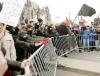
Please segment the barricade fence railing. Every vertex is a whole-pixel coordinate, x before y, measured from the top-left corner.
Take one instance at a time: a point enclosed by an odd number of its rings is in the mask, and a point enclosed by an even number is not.
[[[82,36],[84,35],[78,34],[77,33],[76,38],[79,49],[88,49],[90,51],[95,49],[96,50],[100,50],[100,34],[97,34],[92,36],[88,35],[87,37]]]
[[[30,76],[56,76],[57,62],[57,56],[63,56],[65,54],[69,53],[74,50],[78,48],[76,38],[77,37],[73,34],[69,34],[71,35],[66,35],[54,37],[48,39],[48,43],[49,44],[43,45],[38,49],[27,59],[26,58],[27,64],[27,66],[25,68],[25,73],[30,74],[32,75]],[[19,75],[17,76],[21,76],[23,75]]]
[[[54,48],[51,40],[49,38],[49,42],[48,45],[43,45],[32,55],[27,59],[28,63],[28,65],[25,70],[27,70],[25,71],[31,74],[33,75],[31,76],[55,76],[56,75],[57,61],[57,56],[55,52],[55,48]]]
[[[98,49],[100,48],[100,34],[97,34],[94,38],[94,36],[85,40],[84,39],[83,35],[77,34],[79,35],[74,35],[73,33],[71,34],[61,36],[53,37],[49,39],[47,40],[49,40],[47,45],[43,45],[33,54],[27,59],[28,63],[28,65],[25,70],[27,71],[25,72],[32,74],[32,76],[54,76],[56,75],[57,61],[57,56],[62,56],[66,54],[71,52],[72,51],[77,50],[79,48],[90,48],[91,50],[91,47]]]
[[[58,56],[62,56],[68,53],[69,53],[74,50],[78,48],[77,41],[76,42],[76,37],[73,33],[71,34],[61,36],[53,37],[52,36],[52,40],[53,46],[54,46],[56,50],[55,51]]]

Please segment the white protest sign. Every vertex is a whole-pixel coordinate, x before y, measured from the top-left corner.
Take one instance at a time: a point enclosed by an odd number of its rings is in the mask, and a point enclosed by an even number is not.
[[[10,25],[15,27],[18,23],[21,13],[25,4],[26,0],[3,0],[5,1],[1,1],[2,6],[2,10],[0,12],[0,22]]]

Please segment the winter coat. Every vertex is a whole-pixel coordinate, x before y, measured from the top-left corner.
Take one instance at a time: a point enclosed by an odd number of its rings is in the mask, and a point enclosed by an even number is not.
[[[1,44],[1,46],[5,49],[6,53],[5,54],[5,58],[9,60],[16,60],[16,52],[14,44],[14,41],[11,34],[7,31],[5,31],[5,33],[4,37],[0,40]]]
[[[96,32],[92,30],[90,33],[89,37],[89,41],[95,41],[96,39]]]
[[[86,30],[83,31],[83,39],[89,39],[89,37],[90,31],[86,29]]]

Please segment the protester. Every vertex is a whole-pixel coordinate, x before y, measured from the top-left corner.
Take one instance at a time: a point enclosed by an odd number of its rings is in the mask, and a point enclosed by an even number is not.
[[[82,29],[81,32],[83,39],[83,43],[84,51],[89,51],[89,36],[90,32],[89,31],[85,26],[83,31]]]
[[[82,17],[80,20],[79,18],[79,31],[80,29],[78,39],[78,45],[79,47],[83,47],[85,50],[86,48],[85,47],[85,43],[87,43],[87,42],[84,41],[87,40],[87,39],[84,39],[87,37],[83,37],[87,35],[83,32],[86,30],[87,30],[85,23],[85,21]],[[82,49],[80,48],[79,49],[80,54],[82,51]],[[88,38],[88,44],[89,44],[89,40]]]
[[[90,28],[90,33],[89,37],[90,49],[92,52],[94,50],[96,45],[95,44],[96,38],[96,34],[95,29]]]
[[[68,25],[67,27],[65,23],[61,23],[60,25],[56,27],[56,29],[60,36],[61,35],[66,35],[70,33],[69,29],[70,30],[68,27]]]
[[[10,32],[5,29],[6,25],[5,25],[2,23],[0,23],[0,35],[1,33],[0,37],[1,41],[0,39],[1,44],[1,48],[2,47],[5,49],[6,53],[5,54],[5,58],[9,60],[16,60],[16,52],[13,39],[11,34],[9,33]]]
[[[14,41],[11,34],[10,35],[9,31],[6,30],[6,25],[2,23],[0,23],[0,42],[2,50],[1,48],[1,50],[5,58],[5,59],[10,60],[16,60],[16,52],[14,44]],[[9,69],[8,69],[5,74],[4,76],[13,76],[13,72]],[[0,65],[0,67],[1,67],[1,66]]]

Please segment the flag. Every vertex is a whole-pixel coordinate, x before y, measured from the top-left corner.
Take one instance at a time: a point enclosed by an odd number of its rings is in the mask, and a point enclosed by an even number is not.
[[[94,14],[96,13],[95,9],[85,4],[83,4],[83,5],[78,13],[79,16],[90,16],[90,17]]]
[[[69,24],[69,20],[66,16],[66,18],[65,22],[67,26]]]

